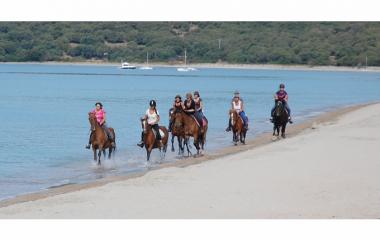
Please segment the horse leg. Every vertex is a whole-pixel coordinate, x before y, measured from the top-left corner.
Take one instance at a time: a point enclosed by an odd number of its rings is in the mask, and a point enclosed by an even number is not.
[[[172,135],[171,142],[172,146],[171,151],[174,152],[175,151],[174,144],[174,140],[175,136],[173,135]]]
[[[286,138],[285,132],[286,126],[286,125],[285,123],[282,127],[281,131],[282,133],[281,134],[282,138]]]
[[[98,161],[97,160],[96,148],[94,147],[93,147],[94,161]]]
[[[111,159],[112,149],[114,148],[111,147],[109,148],[108,159]]]
[[[103,148],[99,148],[98,155],[98,165],[102,164],[101,163],[101,154],[103,150],[101,149]]]
[[[103,155],[105,159],[106,157],[106,149],[103,149]]]

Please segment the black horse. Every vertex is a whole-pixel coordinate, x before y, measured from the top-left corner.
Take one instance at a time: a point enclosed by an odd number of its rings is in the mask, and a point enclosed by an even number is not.
[[[273,136],[279,136],[280,130],[281,128],[281,137],[285,138],[286,137],[285,134],[286,126],[289,120],[289,115],[285,108],[285,107],[282,101],[276,101],[275,105],[275,109],[273,115],[273,125],[274,123],[273,132]]]

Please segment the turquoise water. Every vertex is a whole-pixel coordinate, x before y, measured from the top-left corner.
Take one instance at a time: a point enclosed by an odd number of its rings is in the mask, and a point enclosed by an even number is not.
[[[227,122],[227,113],[234,90],[239,89],[245,102],[247,114],[251,120],[248,138],[253,139],[257,134],[270,130],[272,126],[268,121],[269,113],[273,103],[272,97],[280,82],[285,82],[290,98],[290,104],[295,122],[299,122],[314,115],[343,106],[380,100],[380,74],[372,72],[339,72],[271,70],[215,69],[202,69],[191,72],[177,72],[175,68],[156,68],[150,71],[138,70],[121,70],[114,66],[88,66],[33,64],[0,64],[0,104],[1,108],[0,141],[0,199],[8,198],[20,194],[39,191],[54,186],[65,184],[91,181],[108,176],[145,170],[145,151],[135,145],[139,139],[141,130],[139,119],[147,108],[150,99],[157,99],[163,125],[168,126],[168,111],[176,94],[184,95],[189,91],[199,90],[205,104],[205,114],[209,120],[209,131],[206,151],[212,152],[231,144],[231,134],[224,132]],[[97,167],[92,161],[92,151],[83,148],[88,139],[89,126],[87,115],[97,101],[102,101],[107,112],[108,124],[116,129],[118,148],[115,159],[103,161],[103,167]],[[177,159],[173,153],[168,153],[166,161],[187,161]],[[152,154],[153,161],[159,159],[158,151]]]

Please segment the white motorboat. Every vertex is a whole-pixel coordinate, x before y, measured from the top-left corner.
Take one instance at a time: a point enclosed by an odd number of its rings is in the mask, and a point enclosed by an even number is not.
[[[132,65],[127,62],[122,62],[121,67],[119,68],[124,69],[136,69],[136,66]]]

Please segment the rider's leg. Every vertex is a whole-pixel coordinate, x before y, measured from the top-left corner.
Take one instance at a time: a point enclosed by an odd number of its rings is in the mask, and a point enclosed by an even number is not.
[[[245,128],[248,129],[248,120],[247,116],[246,116],[244,111],[242,111],[238,114],[242,117],[243,121],[243,123]]]
[[[142,147],[144,146],[144,131],[142,131],[141,134],[141,139],[139,143],[136,145]]]
[[[228,126],[225,131],[229,132],[230,130],[231,132],[231,122],[230,111],[229,113],[229,117]]]
[[[172,122],[170,118],[169,119],[168,133],[169,132],[173,131],[172,130]]]
[[[102,126],[102,127],[105,131],[110,141],[112,146],[115,147],[114,138],[113,134],[112,133],[106,124],[105,122]]]
[[[291,111],[289,106],[287,102],[284,102],[284,105],[288,113],[289,117],[289,123],[293,123],[292,120],[291,115]]]
[[[273,122],[273,117],[275,109],[275,106],[273,106],[271,110],[271,116],[270,121]]]
[[[90,149],[91,144],[92,130],[90,133],[88,144],[86,146],[87,149]]]

